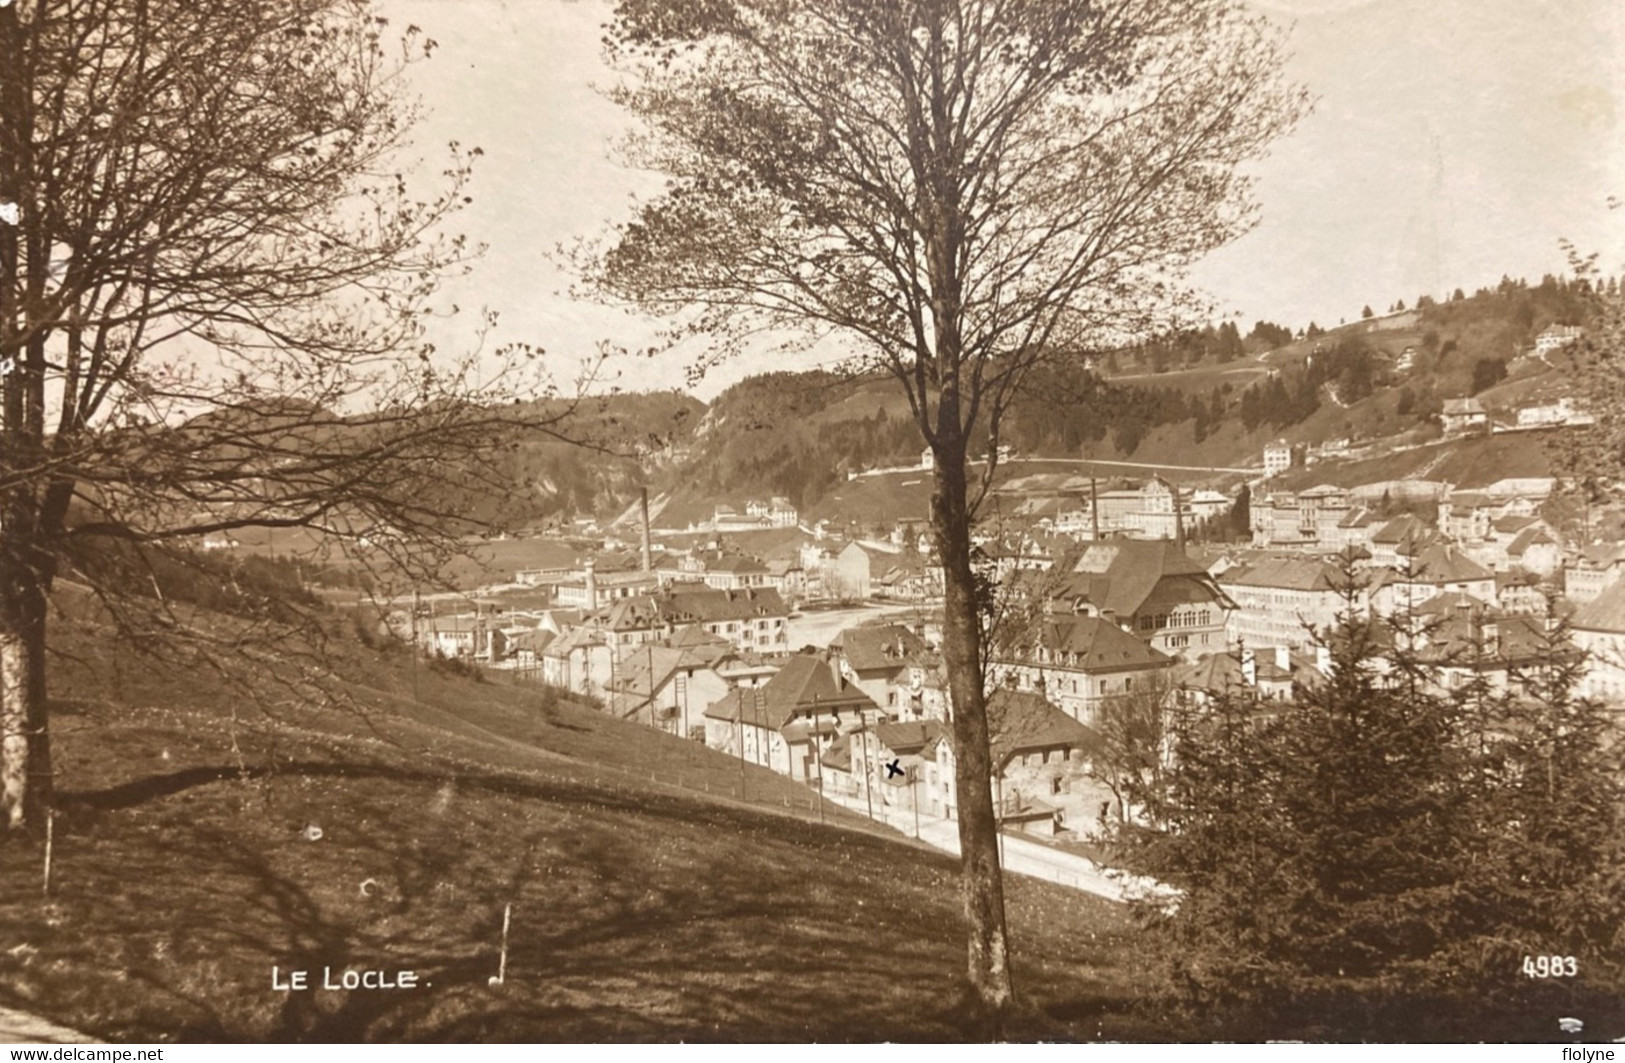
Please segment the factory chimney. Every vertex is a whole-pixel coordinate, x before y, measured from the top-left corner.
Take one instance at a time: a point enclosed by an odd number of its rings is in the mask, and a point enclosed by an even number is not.
[[[646,573],[652,572],[652,554],[648,490],[644,486],[640,491],[640,509],[642,524],[642,535],[641,550],[642,570]]]

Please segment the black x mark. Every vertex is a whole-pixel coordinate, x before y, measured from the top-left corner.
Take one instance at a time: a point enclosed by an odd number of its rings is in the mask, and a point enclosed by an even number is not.
[[[894,759],[886,765],[887,779],[896,776],[902,776],[904,773],[899,764],[899,759]]]

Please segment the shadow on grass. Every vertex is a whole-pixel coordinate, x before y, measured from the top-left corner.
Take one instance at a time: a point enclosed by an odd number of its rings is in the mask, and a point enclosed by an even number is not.
[[[210,785],[245,777],[235,766],[199,766],[62,798],[79,839],[63,847],[77,862],[93,840],[101,850],[97,877],[72,877],[63,897],[85,937],[121,943],[120,961],[91,973],[140,980],[147,999],[136,1008],[114,1007],[99,1029],[115,1036],[320,1041],[461,1040],[924,1040],[966,1036],[952,998],[964,956],[956,933],[957,895],[951,860],[874,837],[677,795],[611,792],[580,783],[429,772],[393,766],[302,762],[246,773],[248,779],[277,790],[270,815],[243,812],[244,787]],[[318,987],[325,969],[414,970],[425,984],[414,990],[275,992],[272,968],[307,970]],[[514,910],[506,983],[495,986],[503,907]],[[129,815],[154,816],[161,846],[144,845]],[[294,827],[305,821],[325,824],[321,844],[301,842]]]

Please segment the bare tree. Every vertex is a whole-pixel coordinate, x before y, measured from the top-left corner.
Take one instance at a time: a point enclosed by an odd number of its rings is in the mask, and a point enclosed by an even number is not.
[[[106,576],[108,542],[148,546],[246,527],[292,528],[399,556],[454,529],[447,519],[467,511],[467,490],[492,473],[478,453],[502,447],[514,423],[558,424],[557,408],[481,406],[467,388],[469,355],[456,362],[437,356],[423,335],[437,281],[476,252],[443,225],[465,201],[473,150],[453,145],[431,188],[406,175],[414,104],[404,91],[402,71],[434,46],[410,27],[396,46],[366,0],[24,0],[0,6],[0,205],[0,451],[0,824],[41,824],[52,797],[46,675],[48,596],[63,567]],[[95,587],[111,598],[118,580]]]
[[[1101,736],[1101,747],[1095,758],[1095,773],[1116,799],[1120,825],[1126,826],[1135,818],[1137,808],[1155,819],[1155,810],[1164,791],[1171,744],[1170,713],[1175,694],[1166,675],[1158,672],[1133,693],[1103,700],[1095,725]]]
[[[623,0],[608,33],[610,54],[627,76],[616,97],[645,123],[627,145],[634,163],[671,175],[667,189],[584,258],[599,289],[674,316],[683,332],[709,336],[714,358],[780,341],[791,347],[828,336],[858,363],[888,371],[900,384],[935,463],[931,522],[946,584],[945,661],[953,699],[969,976],[974,1003],[996,1023],[1012,1001],[985,718],[984,645],[972,559],[972,529],[995,474],[1000,423],[1034,367],[1141,332],[1179,295],[1184,267],[1249,227],[1248,182],[1236,169],[1294,122],[1306,99],[1278,79],[1283,57],[1271,28],[1227,0],[902,0],[891,4],[864,0]],[[967,458],[988,441],[989,459],[975,476]]]

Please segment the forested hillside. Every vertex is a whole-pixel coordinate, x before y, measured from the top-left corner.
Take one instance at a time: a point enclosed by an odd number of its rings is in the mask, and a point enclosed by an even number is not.
[[[1446,399],[1482,394],[1489,405],[1513,406],[1526,395],[1564,392],[1561,356],[1533,357],[1534,338],[1551,323],[1586,325],[1588,283],[1548,275],[1537,284],[1506,278],[1493,288],[1390,303],[1388,311],[1326,329],[1314,322],[1297,329],[1259,320],[1245,333],[1232,321],[1183,331],[1042,373],[1012,405],[1000,440],[1021,455],[1237,465],[1255,462],[1260,446],[1277,435],[1304,442],[1430,437]],[[825,370],[757,374],[727,389],[708,405],[674,392],[610,396],[587,401],[561,436],[583,440],[596,458],[582,462],[580,449],[562,437],[522,438],[492,452],[514,489],[502,504],[523,522],[539,524],[622,511],[644,485],[702,513],[715,501],[782,495],[805,511],[826,498],[853,471],[919,463],[922,443],[900,388],[881,374],[854,378]]]

